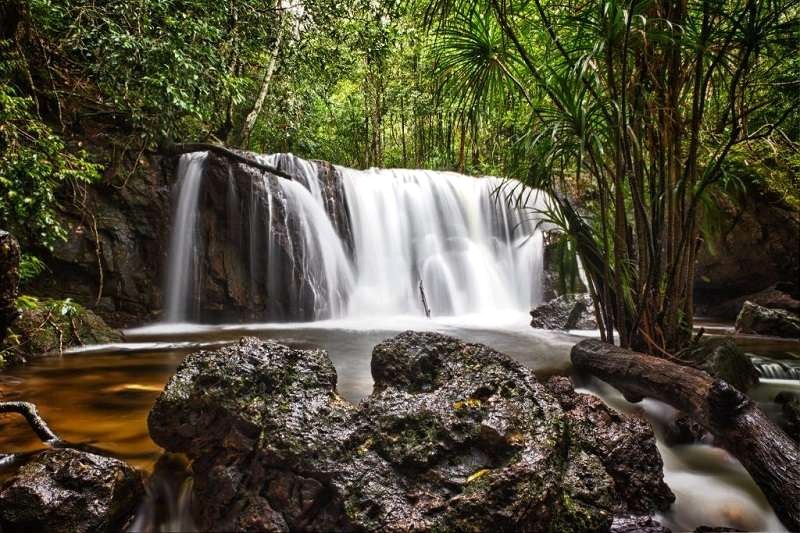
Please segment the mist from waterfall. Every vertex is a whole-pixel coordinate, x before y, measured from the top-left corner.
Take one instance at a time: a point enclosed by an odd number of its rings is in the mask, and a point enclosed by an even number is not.
[[[249,298],[268,301],[278,296],[303,310],[302,316],[317,320],[328,318],[421,315],[425,312],[420,296],[423,290],[433,316],[483,314],[511,311],[525,313],[541,299],[543,240],[537,225],[536,209],[542,207],[543,195],[532,191],[520,205],[513,206],[502,179],[470,177],[451,172],[398,169],[371,169],[362,171],[338,167],[353,242],[345,242],[326,208],[325,185],[321,181],[318,164],[289,154],[258,155],[258,160],[292,175],[293,180],[259,174],[250,183],[247,258],[242,258],[250,270]],[[199,316],[191,306],[204,246],[196,241],[205,154],[191,154],[181,157],[177,186],[178,190],[167,269],[166,318],[172,322],[191,320]],[[265,304],[264,316],[246,317],[258,321],[283,320]],[[236,190],[231,180],[227,195],[228,205],[237,205]]]

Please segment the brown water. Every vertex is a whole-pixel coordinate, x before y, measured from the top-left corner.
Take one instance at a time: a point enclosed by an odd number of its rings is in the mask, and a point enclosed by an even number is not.
[[[5,400],[23,400],[35,403],[54,431],[69,442],[92,445],[149,472],[163,452],[148,436],[146,420],[155,399],[184,356],[202,344],[216,345],[235,340],[245,334],[268,338],[299,348],[316,347],[327,350],[337,370],[339,394],[354,402],[371,393],[370,356],[373,345],[405,329],[431,329],[495,347],[537,371],[540,377],[568,370],[569,349],[580,338],[562,333],[532,330],[524,322],[510,322],[504,317],[474,317],[462,319],[429,321],[407,318],[371,323],[336,322],[289,325],[215,326],[164,326],[128,332],[129,344],[90,348],[82,352],[35,360],[28,365],[0,373],[0,393]],[[671,510],[660,518],[677,530],[692,529],[699,525],[723,525],[753,530],[778,530],[782,528],[760,492],[738,461],[714,446],[696,445],[671,448],[659,445],[665,464],[665,479],[679,498]],[[42,445],[19,415],[0,415],[0,454],[40,450]],[[665,421],[674,414],[668,406],[650,400],[633,407],[611,388],[597,382],[588,390],[621,410],[643,410],[658,432]],[[773,382],[756,390],[756,398],[767,403],[779,389],[800,389],[796,383]],[[166,529],[185,529],[186,523],[179,520]],[[774,345],[766,348],[774,356]]]

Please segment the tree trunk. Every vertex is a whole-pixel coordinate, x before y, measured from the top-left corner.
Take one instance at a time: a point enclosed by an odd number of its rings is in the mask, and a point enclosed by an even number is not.
[[[18,316],[16,301],[18,295],[20,254],[20,247],[15,237],[6,231],[0,230],[0,344],[4,340],[8,329]]]
[[[778,427],[748,398],[726,382],[714,378],[700,370],[590,339],[580,342],[572,350],[571,357],[575,370],[593,375],[617,388],[631,401],[640,401],[644,396],[660,400],[690,415],[714,435],[716,444],[728,451],[740,461],[762,490],[778,516],[787,528],[794,531],[800,530],[800,447]]]
[[[258,95],[252,109],[245,119],[240,136],[242,146],[246,145],[249,141],[250,136],[257,120],[263,108],[264,102],[269,91],[271,81],[277,62],[284,34],[284,21],[282,16],[279,20],[278,32],[275,44],[271,53],[270,60]]]
[[[203,151],[209,151],[228,158],[236,162],[250,166],[271,173],[289,180],[293,180],[292,176],[274,167],[264,164],[240,154],[220,145],[208,143],[184,143],[180,144],[170,144],[159,148],[159,153],[166,155],[170,155],[175,156],[188,153]]]

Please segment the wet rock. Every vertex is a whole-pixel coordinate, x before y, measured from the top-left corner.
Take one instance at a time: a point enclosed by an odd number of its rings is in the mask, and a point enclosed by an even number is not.
[[[155,404],[148,421],[152,439],[170,451],[187,453],[193,461],[195,517],[201,529],[322,530],[549,530],[592,531],[607,529],[617,509],[663,509],[671,500],[663,494],[658,455],[653,456],[648,472],[659,470],[658,481],[634,480],[630,488],[616,486],[615,477],[634,470],[651,447],[642,422],[620,417],[590,401],[575,398],[569,411],[525,368],[490,348],[437,334],[405,332],[374,347],[371,370],[376,384],[373,393],[356,407],[336,395],[336,372],[328,356],[320,350],[303,351],[255,339],[243,339],[238,345],[188,355]],[[623,447],[636,442],[646,450],[630,458],[614,455],[614,465],[602,454],[605,449],[587,432],[590,418],[597,424],[612,424],[607,434]]]
[[[661,525],[660,523],[649,516],[634,516],[623,516],[615,517],[610,528],[610,533],[670,533],[669,529]]]
[[[732,337],[704,338],[698,343],[681,351],[678,356],[682,359],[696,363],[701,368],[713,376],[725,381],[744,392],[759,382],[759,374],[751,360],[737,345]]]
[[[589,330],[597,328],[594,312],[594,306],[590,296],[586,294],[568,294],[559,297],[535,308],[530,313],[532,318],[530,327],[546,329],[582,329]]]
[[[4,339],[8,328],[18,316],[16,301],[18,295],[20,252],[20,247],[15,237],[6,231],[0,230],[0,344]],[[0,356],[0,366],[2,366],[2,360]]]
[[[708,440],[712,438],[710,434],[697,422],[692,418],[686,415],[680,415],[668,423],[664,428],[664,441],[669,446],[685,445]]]
[[[40,300],[32,299],[30,308],[24,309],[9,330],[9,336],[0,347],[5,348],[5,352],[8,356],[6,363],[10,365],[23,363],[31,358],[57,354],[64,349],[85,344],[102,344],[122,341],[122,336],[119,331],[108,326],[103,319],[92,311],[70,301],[54,300]]]
[[[800,443],[800,394],[783,391],[776,395],[775,402],[781,406],[781,410],[782,420],[779,421],[782,428],[793,440]]]
[[[142,481],[135,469],[118,460],[72,449],[51,449],[38,454],[0,488],[0,529],[5,532],[43,531],[58,532],[108,532],[122,530],[131,518],[143,493]]]
[[[789,338],[800,338],[800,315],[781,309],[771,309],[746,301],[743,306],[736,320],[735,327],[737,333],[750,333]]]
[[[718,304],[699,304],[697,312],[706,316],[730,320],[735,320],[745,302],[749,301],[760,306],[773,309],[782,309],[800,315],[800,294],[798,294],[798,287],[791,283],[783,282],[775,284],[768,288],[758,292],[731,299]]]
[[[199,270],[193,274],[195,286],[194,319],[215,321],[247,318],[253,320],[311,320],[316,318],[316,304],[325,300],[329,288],[318,258],[311,257],[310,247],[302,246],[306,224],[296,206],[290,205],[298,199],[287,196],[286,180],[251,166],[236,163],[225,157],[211,153],[207,158],[199,199],[197,229],[197,255],[209,259],[198,263]],[[299,187],[303,187],[311,177],[309,170],[316,170],[316,178],[328,216],[347,250],[353,250],[352,231],[341,174],[335,166],[324,162],[308,162],[289,154],[282,154],[274,161],[278,168],[293,177]]]
[[[663,465],[657,447],[654,433],[647,421],[638,416],[621,414],[609,408],[598,398],[592,395],[576,393],[568,377],[553,377],[547,383],[547,387],[558,399],[569,421],[571,437],[577,439],[581,447],[600,458],[604,468],[614,480],[615,500],[618,504],[618,512],[645,513],[653,509],[665,509],[676,499],[663,479]]]

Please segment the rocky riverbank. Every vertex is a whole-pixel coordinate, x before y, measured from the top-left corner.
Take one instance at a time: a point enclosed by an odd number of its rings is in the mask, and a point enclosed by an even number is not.
[[[598,400],[576,394],[565,379],[539,384],[532,372],[492,349],[436,334],[407,332],[377,345],[372,354],[373,394],[359,405],[350,404],[336,395],[336,372],[325,352],[296,350],[270,342],[244,338],[238,345],[188,356],[155,404],[149,422],[152,437],[167,450],[188,454],[193,460],[195,511],[201,529],[331,530],[427,530],[432,528],[562,530],[592,531],[608,529],[615,515],[645,514],[668,507],[673,498],[664,481],[652,431],[643,420],[613,412]]]

